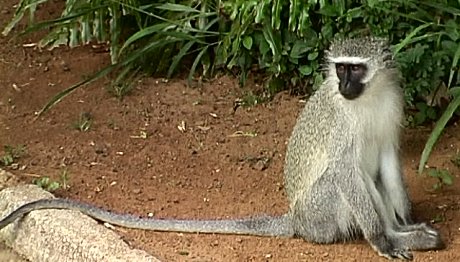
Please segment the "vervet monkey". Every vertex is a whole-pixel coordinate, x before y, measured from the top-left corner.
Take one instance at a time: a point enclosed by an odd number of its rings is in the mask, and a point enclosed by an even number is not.
[[[241,219],[219,220],[176,220],[148,218],[140,218],[125,214],[115,214],[86,204],[64,199],[45,199],[25,204],[0,221],[0,229],[27,213],[39,209],[69,209],[78,210],[98,220],[125,227],[150,230],[165,231],[240,234],[267,236],[297,236],[314,243],[328,243],[341,242],[363,236],[380,255],[389,258],[413,259],[411,250],[429,250],[443,248],[443,243],[437,231],[424,223],[415,224],[410,217],[410,204],[402,177],[399,155],[399,136],[403,111],[402,91],[399,84],[399,73],[385,39],[367,37],[334,41],[326,53],[327,77],[317,92],[309,99],[295,126],[287,148],[284,174],[286,191],[290,204],[288,213],[280,216],[265,216]]]

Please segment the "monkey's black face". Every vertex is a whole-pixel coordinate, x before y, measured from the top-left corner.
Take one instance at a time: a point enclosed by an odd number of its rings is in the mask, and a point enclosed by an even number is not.
[[[339,90],[342,95],[347,99],[351,100],[356,98],[360,96],[364,90],[364,85],[362,81],[365,76],[367,71],[367,67],[363,64],[358,64],[336,63],[336,72],[338,77],[340,81],[339,86]]]

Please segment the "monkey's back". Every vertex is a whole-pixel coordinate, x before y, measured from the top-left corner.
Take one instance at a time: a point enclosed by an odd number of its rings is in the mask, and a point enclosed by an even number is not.
[[[326,88],[322,88],[311,96],[300,115],[294,128],[287,147],[284,172],[285,186],[288,198],[292,204],[301,192],[299,191],[309,190],[317,179],[321,176],[329,165],[333,153],[334,147],[337,143],[337,139],[343,138],[334,133],[334,130],[340,130],[346,133],[343,116],[340,119],[340,107],[336,106],[341,103],[334,103],[334,92]]]

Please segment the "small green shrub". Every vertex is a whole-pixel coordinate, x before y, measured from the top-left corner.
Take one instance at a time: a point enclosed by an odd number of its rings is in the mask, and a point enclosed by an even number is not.
[[[4,153],[0,158],[0,165],[6,166],[10,166],[14,163],[25,154],[26,150],[25,146],[21,145],[13,146],[9,145],[5,145],[4,148]]]
[[[38,186],[47,191],[52,192],[57,190],[57,189],[61,188],[61,184],[60,183],[56,181],[52,181],[49,177],[45,176],[33,180],[32,183]]]
[[[453,177],[451,173],[447,170],[443,169],[430,169],[429,168],[428,173],[429,176],[437,179],[437,181],[434,185],[433,183],[433,190],[439,190],[443,188],[445,186],[449,186],[453,184]]]
[[[91,114],[87,112],[80,114],[78,119],[74,122],[72,123],[72,127],[77,130],[84,132],[88,131],[91,127],[93,119],[92,118]]]

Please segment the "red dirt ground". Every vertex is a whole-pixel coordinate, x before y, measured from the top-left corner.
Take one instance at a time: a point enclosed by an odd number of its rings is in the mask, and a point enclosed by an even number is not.
[[[233,218],[259,214],[281,214],[287,210],[287,203],[283,189],[282,173],[286,144],[297,116],[303,105],[299,98],[281,92],[272,102],[251,107],[239,107],[234,111],[235,100],[242,97],[244,92],[233,78],[221,77],[203,84],[200,88],[189,88],[183,80],[144,79],[136,84],[134,91],[121,102],[107,92],[108,78],[77,91],[34,122],[35,113],[56,93],[108,64],[108,54],[98,52],[90,47],[42,51],[21,46],[36,39],[23,38],[16,41],[6,38],[0,38],[0,145],[25,145],[27,153],[18,160],[20,170],[10,170],[26,181],[31,181],[38,176],[48,176],[59,182],[64,170],[68,170],[68,189],[58,189],[55,195],[81,200],[112,210],[145,216],[150,213],[158,217],[191,218]],[[271,238],[226,235],[165,233],[115,228],[134,247],[143,249],[165,261],[358,261],[381,260],[364,241],[331,245],[315,245],[299,239]],[[454,179],[454,185],[435,192],[428,190],[437,181],[416,174],[418,159],[432,127],[416,129],[406,129],[403,136],[404,168],[417,220],[433,220],[440,217],[444,220],[433,225],[440,230],[447,244],[447,249],[436,252],[415,252],[416,261],[460,261],[460,183]],[[445,132],[430,160],[430,166],[448,169],[458,179],[460,169],[450,161],[460,154],[460,127],[454,123]],[[92,115],[93,123],[86,133],[71,127],[84,112]],[[4,25],[11,17],[15,1],[8,0],[0,5],[0,24]],[[233,136],[239,132],[257,134],[257,136]],[[139,138],[140,132],[146,132],[147,138]],[[183,121],[186,130],[178,130]]]

